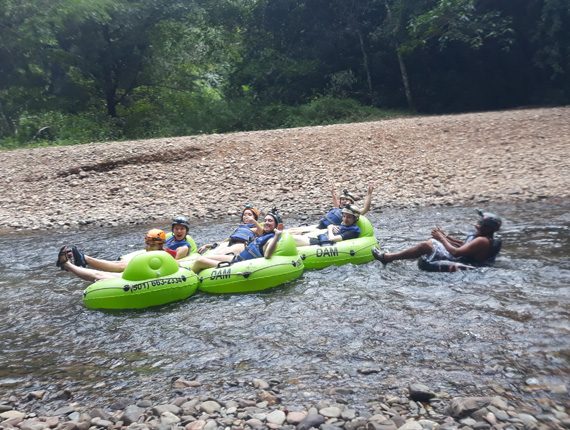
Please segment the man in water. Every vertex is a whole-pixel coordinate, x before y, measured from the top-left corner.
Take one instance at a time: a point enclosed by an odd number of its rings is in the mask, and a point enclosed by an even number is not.
[[[500,229],[502,222],[501,218],[493,213],[476,210],[480,217],[475,226],[476,230],[474,234],[468,236],[465,241],[454,238],[446,234],[441,228],[437,227],[432,230],[431,238],[412,247],[396,253],[381,253],[378,248],[371,249],[375,259],[385,265],[395,260],[410,259],[415,259],[423,256],[428,264],[440,261],[457,262],[456,266],[451,265],[448,271],[484,265],[493,263],[500,249],[500,241],[494,238],[494,233]]]

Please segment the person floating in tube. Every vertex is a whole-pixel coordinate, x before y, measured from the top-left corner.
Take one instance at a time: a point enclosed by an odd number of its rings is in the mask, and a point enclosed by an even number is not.
[[[476,232],[470,235],[463,241],[449,236],[439,227],[434,228],[431,234],[432,238],[400,252],[392,253],[381,253],[378,248],[373,248],[372,253],[375,259],[385,265],[396,260],[421,258],[418,262],[419,267],[424,270],[453,272],[458,270],[471,269],[477,266],[489,265],[493,263],[501,248],[501,240],[493,235],[501,228],[502,220],[498,215],[490,212],[484,212],[478,209],[479,219],[475,226]]]
[[[217,255],[231,253],[238,254],[243,251],[248,244],[263,233],[263,224],[259,223],[260,210],[248,202],[242,211],[242,221],[230,235],[227,242],[208,244],[202,245],[197,251],[202,254],[209,249],[213,249],[207,255]]]
[[[99,259],[86,255],[75,246],[64,246],[59,251],[58,258],[56,263],[57,267],[74,274],[84,280],[93,282],[104,279],[119,278],[127,266],[127,262],[122,260],[116,261],[105,260]],[[151,251],[164,250],[166,235],[164,231],[159,229],[150,229],[145,236],[145,251]],[[93,268],[86,268],[87,264]]]
[[[311,237],[310,234],[306,235],[292,235],[295,241],[297,246],[322,245],[328,245],[345,240],[357,238],[360,234],[360,229],[356,224],[360,215],[360,211],[355,205],[347,204],[341,211],[341,221],[339,225],[333,224],[328,224],[326,233],[320,234],[316,237]]]
[[[273,208],[264,218],[263,229],[262,234],[258,236],[246,245],[242,251],[238,254],[231,253],[219,255],[208,255],[199,257],[190,267],[196,274],[207,268],[217,267],[221,262],[234,263],[262,257],[269,259],[275,250],[279,239],[283,231],[283,223],[281,215]]]
[[[354,205],[356,198],[350,193],[345,188],[340,196],[334,186],[332,188],[332,196],[333,206],[319,221],[317,225],[297,227],[288,229],[288,232],[292,234],[303,234],[310,233],[317,230],[327,229],[329,225],[341,225],[342,221],[342,209],[348,205]],[[359,215],[363,215],[370,211],[372,195],[374,188],[374,184],[369,184],[365,198],[363,207],[359,211]]]

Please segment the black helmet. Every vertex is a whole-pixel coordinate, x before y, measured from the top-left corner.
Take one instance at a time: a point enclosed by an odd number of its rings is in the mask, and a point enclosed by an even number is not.
[[[275,221],[276,225],[282,224],[283,222],[282,217],[278,212],[277,208],[273,208],[272,210],[267,213],[267,215],[272,217]]]
[[[181,225],[186,228],[187,232],[188,232],[190,227],[189,222],[187,217],[183,216],[177,216],[172,219],[172,227],[173,229],[175,225]]]
[[[480,209],[476,209],[477,212],[481,218],[479,222],[480,227],[488,227],[491,231],[495,232],[499,230],[502,224],[501,218],[497,215],[493,213],[489,212],[485,212]]]

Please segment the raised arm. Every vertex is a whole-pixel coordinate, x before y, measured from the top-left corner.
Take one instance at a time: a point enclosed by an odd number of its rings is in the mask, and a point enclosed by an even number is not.
[[[339,196],[335,186],[333,184],[331,191],[332,197],[333,207],[339,207],[340,203]]]
[[[276,248],[277,244],[278,241],[283,231],[282,229],[276,229],[274,230],[275,234],[274,237],[270,239],[268,243],[265,245],[264,258],[269,259],[272,255]]]
[[[365,197],[364,205],[361,211],[362,215],[366,214],[370,209],[371,205],[372,194],[374,190],[374,185],[369,183],[367,193]]]

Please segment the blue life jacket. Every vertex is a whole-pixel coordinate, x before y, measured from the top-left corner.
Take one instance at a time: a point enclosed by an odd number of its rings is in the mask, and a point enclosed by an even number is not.
[[[333,208],[328,211],[325,215],[319,222],[318,228],[322,229],[327,227],[332,224],[335,225],[340,225],[342,222],[342,212],[341,208]]]
[[[251,242],[247,246],[237,257],[237,260],[240,261],[263,257],[264,255],[263,246],[276,234],[273,232],[262,235],[256,238]]]
[[[341,224],[339,227],[339,231],[337,234],[342,236],[342,239],[345,240],[356,238],[360,235],[361,229],[355,224],[350,226],[346,226]],[[321,244],[326,243],[331,243],[328,237],[327,232],[318,236],[318,239]]]
[[[250,229],[256,226],[253,224],[240,224],[231,234],[229,237],[231,240],[248,243],[252,241],[255,237],[255,233]]]
[[[167,249],[175,250],[179,248],[180,247],[187,246],[189,249],[189,253],[192,249],[192,248],[189,242],[185,238],[181,240],[176,240],[175,236],[172,236],[166,240],[164,246],[164,248],[169,248]]]

